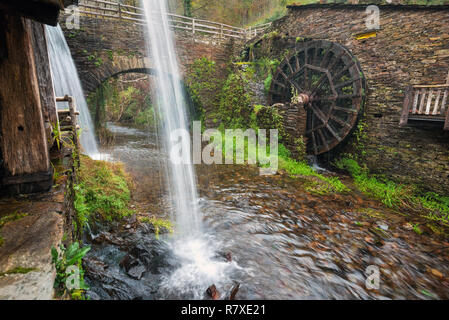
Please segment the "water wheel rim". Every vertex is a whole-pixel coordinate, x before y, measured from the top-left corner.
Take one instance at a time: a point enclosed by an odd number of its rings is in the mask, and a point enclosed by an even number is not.
[[[311,40],[313,41],[300,42],[295,45],[293,53],[288,56],[281,62],[274,75],[269,91],[269,104],[290,102],[293,95],[292,90],[296,90],[296,94],[306,94],[311,100],[305,105],[307,112],[307,123],[306,136],[308,140],[308,152],[317,155],[327,152],[339,145],[353,130],[363,109],[365,97],[365,78],[359,62],[347,48],[340,44],[324,40]]]

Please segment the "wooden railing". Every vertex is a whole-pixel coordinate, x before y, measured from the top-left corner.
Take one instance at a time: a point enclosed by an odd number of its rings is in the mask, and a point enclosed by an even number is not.
[[[444,130],[449,130],[449,108],[448,104],[449,88],[449,83],[442,85],[417,85],[408,87],[405,96],[402,114],[401,116],[400,125],[403,126],[407,124],[409,120],[436,121],[444,122]]]
[[[194,34],[203,34],[219,36],[221,38],[225,38],[250,39],[264,32],[272,25],[270,23],[248,28],[241,28],[221,23],[187,17],[174,14],[167,14],[169,24],[175,29],[182,30]],[[122,4],[116,1],[92,0],[80,0],[79,5],[79,10],[81,14],[104,19],[118,19],[143,24],[145,23],[144,11],[141,8]]]
[[[77,120],[79,113],[76,109],[75,100],[73,97],[66,95],[63,97],[56,97],[56,102],[68,102],[69,108],[67,109],[59,109],[58,112],[59,126],[60,126],[59,130],[62,134],[62,132],[70,132],[74,145],[79,149],[80,146],[77,132],[80,127]]]

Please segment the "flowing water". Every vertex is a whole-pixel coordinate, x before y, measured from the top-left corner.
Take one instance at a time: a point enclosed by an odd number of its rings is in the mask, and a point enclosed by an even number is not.
[[[188,107],[182,85],[174,42],[173,31],[169,28],[166,0],[150,0],[143,2],[147,23],[148,43],[150,57],[156,70],[154,81],[155,85],[155,95],[154,102],[160,122],[159,131],[163,153],[170,156],[165,167],[167,188],[171,205],[171,212],[176,225],[177,235],[176,239],[170,243],[172,251],[182,262],[181,266],[172,274],[165,279],[164,283],[167,291],[179,291],[188,288],[202,287],[206,284],[218,283],[224,279],[227,265],[215,260],[216,246],[212,238],[202,230],[202,217],[196,187],[196,179],[191,157],[191,142],[190,144]],[[184,138],[179,141],[172,135],[178,133],[185,133]],[[199,290],[193,290],[196,294]],[[175,146],[179,147],[176,152]]]
[[[172,236],[163,236],[158,240],[143,228],[121,230],[115,234],[97,238],[87,256],[86,275],[93,299],[133,299],[204,298],[204,290],[214,282],[223,298],[236,281],[241,285],[236,299],[449,299],[449,244],[447,240],[426,234],[425,227],[421,227],[425,234],[419,235],[409,228],[414,218],[396,213],[358,194],[319,196],[306,192],[300,179],[294,179],[284,175],[259,176],[257,169],[245,166],[203,166],[197,166],[200,204],[203,215],[203,231],[212,240],[188,243],[201,253],[200,257],[188,256],[191,252],[178,245],[173,251]],[[165,179],[162,168],[168,157],[158,149],[155,133],[123,125],[109,124],[108,128],[116,135],[115,143],[103,151],[122,161],[139,187],[133,198],[139,205],[136,210],[164,216],[167,194],[160,186],[160,181]],[[138,281],[118,265],[127,254],[142,260],[144,273]],[[380,274],[380,290],[368,290],[365,285],[366,277],[365,270],[369,265],[379,266]],[[204,257],[203,270],[185,263],[188,259],[201,261]],[[222,256],[228,252],[233,262],[227,262]],[[201,271],[205,279],[197,278]]]
[[[74,97],[77,110],[80,112],[79,121],[81,129],[80,138],[81,145],[84,153],[88,155],[92,158],[97,159],[101,157],[99,153],[95,136],[94,128],[78,74],[68,46],[61,27],[59,25],[56,27],[46,26],[46,31],[50,63],[52,73],[53,85],[56,96],[61,97],[68,95]],[[58,108],[68,108],[67,103],[58,103]]]

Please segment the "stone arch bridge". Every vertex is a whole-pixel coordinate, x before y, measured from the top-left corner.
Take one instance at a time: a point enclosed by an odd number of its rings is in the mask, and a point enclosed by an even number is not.
[[[75,62],[85,94],[92,92],[102,83],[109,78],[124,73],[136,72],[143,73],[152,73],[152,64],[151,57],[148,57],[145,41],[145,31],[143,20],[124,17],[122,9],[107,9],[106,12],[119,10],[117,15],[104,14],[104,8],[89,12],[81,3],[80,12],[79,29],[68,29],[66,23],[68,16],[64,14],[59,21]],[[176,16],[178,20],[173,23],[179,23],[179,19],[191,19],[190,24],[184,21],[175,28],[175,38],[181,71],[184,77],[193,61],[200,58],[206,57],[216,62],[219,67],[218,70],[225,70],[225,66],[233,54],[242,49],[246,39],[264,31],[266,27],[251,31],[248,35],[247,30],[205,21],[195,27],[194,19]],[[138,12],[139,8],[121,5],[129,8],[133,8]],[[91,0],[92,4],[99,3]],[[183,26],[190,25],[190,29]]]

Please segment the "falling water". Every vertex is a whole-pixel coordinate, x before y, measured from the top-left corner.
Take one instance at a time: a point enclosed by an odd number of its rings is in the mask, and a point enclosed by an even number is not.
[[[46,30],[50,62],[55,93],[58,98],[67,95],[74,97],[77,109],[80,112],[79,119],[81,129],[80,138],[82,148],[84,153],[95,159],[100,158],[95,137],[91,118],[78,75],[76,68],[62,30],[59,25],[55,27],[46,26]]]
[[[218,286],[224,281],[227,268],[226,263],[217,261],[215,252],[216,244],[203,230],[202,217],[197,194],[195,173],[190,154],[191,146],[190,137],[182,141],[181,163],[168,160],[167,167],[168,189],[172,205],[172,213],[176,224],[177,236],[172,245],[173,251],[182,262],[182,266],[172,274],[167,277],[165,285],[169,292],[183,292],[194,298],[200,298],[207,287],[214,283]],[[166,154],[169,155],[174,144],[180,143],[170,139],[172,133],[181,130],[188,132],[189,124],[188,109],[180,78],[173,33],[168,24],[166,0],[145,0],[143,4],[147,21],[148,44],[150,57],[156,70],[155,84],[156,88],[155,104],[160,118],[160,133],[162,145]]]
[[[148,41],[151,58],[156,69],[156,99],[155,104],[162,120],[160,124],[162,143],[165,152],[169,155],[174,141],[170,141],[171,134],[178,130],[188,131],[188,122],[187,105],[181,84],[179,71],[172,32],[168,25],[165,0],[150,0],[143,1],[148,23]],[[168,186],[173,204],[173,211],[176,222],[180,227],[180,231],[187,234],[198,233],[201,228],[201,214],[199,209],[195,175],[190,155],[190,139],[184,139],[180,155],[182,159],[181,164],[171,160],[167,165]]]

